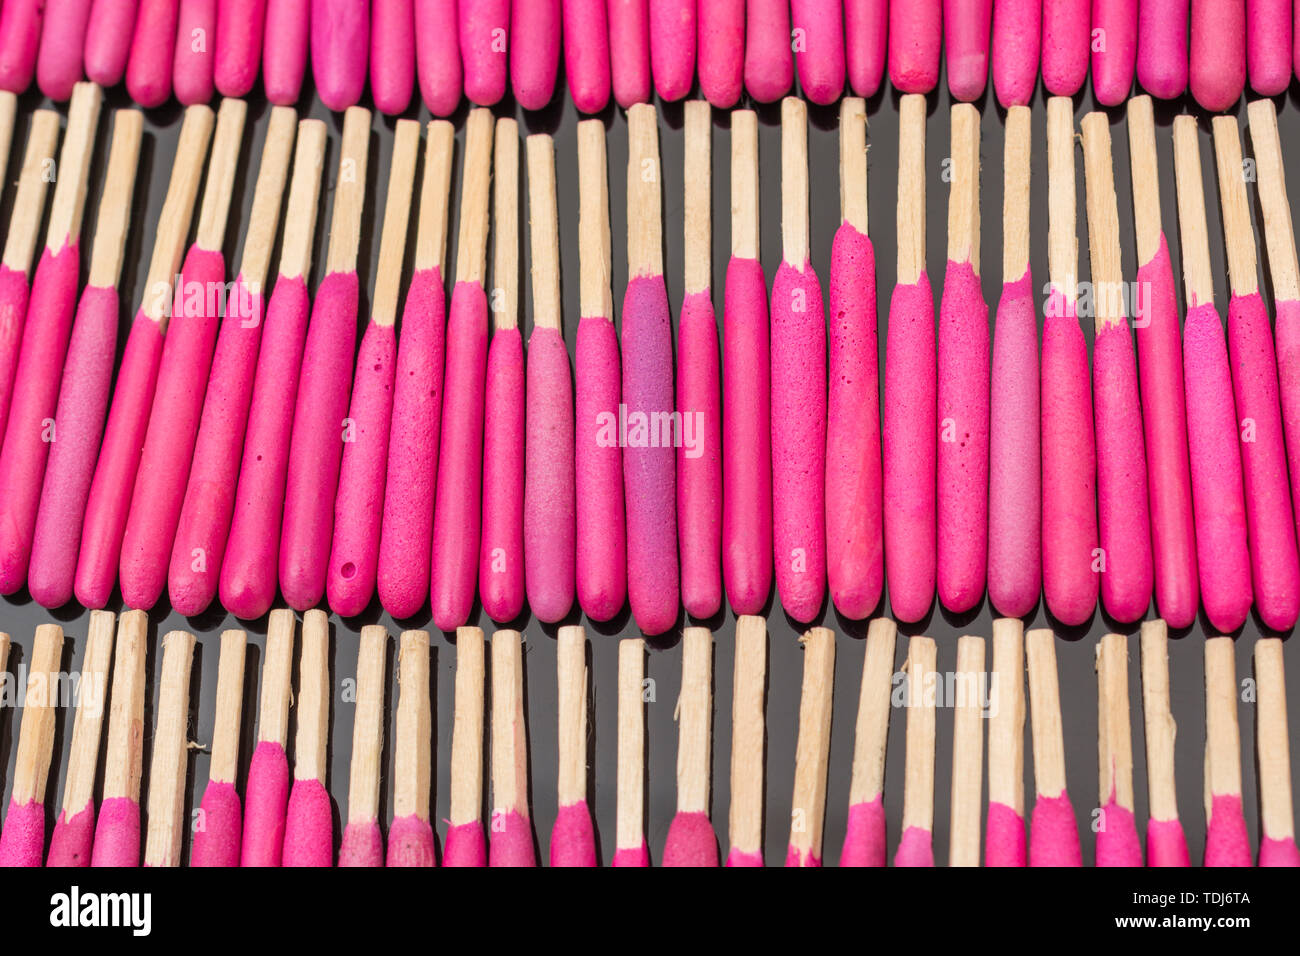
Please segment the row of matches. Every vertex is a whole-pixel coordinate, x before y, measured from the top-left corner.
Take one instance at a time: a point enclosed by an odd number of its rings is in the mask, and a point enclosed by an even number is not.
[[[209,779],[191,828],[186,826],[189,696],[195,637],[177,630],[163,638],[145,813],[138,801],[144,763],[147,619],[131,610],[116,624],[109,611],[90,614],[63,802],[45,855],[46,788],[57,715],[62,629],[42,624],[33,642],[12,793],[0,840],[0,866],[128,866],[145,865],[180,865],[192,828],[191,866],[330,866],[335,863],[332,807],[326,777],[331,700],[329,624],[323,611],[307,612],[297,641],[294,613],[279,609],[269,616],[256,735],[242,803],[238,791],[246,637],[235,629],[221,634]],[[894,865],[933,866],[936,704],[954,713],[949,865],[1034,866],[1081,866],[1079,826],[1067,792],[1054,634],[1002,618],[992,624],[992,667],[986,671],[985,638],[965,635],[956,643],[956,668],[945,685],[932,638],[910,637],[903,671],[896,674],[896,625],[880,617],[869,625],[856,726],[847,827],[839,865],[886,866],[888,832],[900,832]],[[457,631],[449,815],[443,841],[443,866],[535,866],[522,636],[499,630],[490,639],[490,705],[485,708],[486,641],[477,627]],[[391,820],[380,826],[389,633],[373,624],[359,633],[346,822],[336,863],[342,866],[436,866],[431,804],[430,635],[406,630],[399,638]],[[1166,625],[1158,620],[1143,624],[1140,643],[1150,816],[1144,850],[1136,825],[1126,636],[1109,633],[1097,646],[1099,801],[1090,821],[1098,866],[1190,865],[1177,800]],[[713,634],[692,626],[682,633],[675,813],[662,852],[663,866],[718,866],[718,842],[710,817]],[[766,629],[762,618],[740,617],[736,624],[727,866],[763,866],[765,771],[765,734]],[[1205,865],[1250,867],[1253,855],[1244,815],[1233,640],[1215,637],[1206,642]],[[588,646],[582,627],[566,626],[557,635],[558,808],[550,839],[551,866],[596,866],[600,855],[588,800]],[[787,866],[820,866],[830,764],[829,755],[836,636],[816,627],[802,637],[804,660]],[[1254,645],[1261,830],[1259,865],[1296,867],[1282,644],[1266,637]],[[617,815],[612,866],[649,866],[645,827],[645,642],[637,637],[618,644]],[[887,822],[883,800],[887,727],[901,685],[907,725],[902,819]],[[1026,660],[1036,799],[1027,831],[1024,786]],[[111,660],[112,680],[103,788],[97,814],[94,793]],[[484,817],[485,709],[490,711],[491,811]],[[292,775],[287,756],[291,703],[295,728]],[[985,724],[988,755],[988,805],[983,804]],[[291,691],[295,643],[299,643],[297,694]],[[9,647],[0,638],[0,670]]]

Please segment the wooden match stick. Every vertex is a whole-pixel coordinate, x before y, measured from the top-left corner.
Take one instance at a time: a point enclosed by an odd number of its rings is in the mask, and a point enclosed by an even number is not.
[[[59,175],[56,184],[46,232],[46,248],[51,255],[56,254],[67,245],[78,241],[83,218],[90,164],[94,151],[95,137],[103,96],[103,90],[95,84],[83,82],[74,87],[69,107],[68,125],[59,157]]]
[[[855,731],[855,741],[849,797],[848,825],[839,866],[885,866],[887,860],[883,792],[897,626],[890,618],[878,618],[869,622]]]
[[[394,777],[393,820],[388,833],[388,866],[432,866],[435,862],[434,838],[430,818],[430,794],[432,775],[432,757],[431,753],[432,719],[430,695],[430,648],[428,632],[410,630],[401,633],[398,666],[399,691],[394,748]]]
[[[1086,201],[1091,273],[1097,310],[1095,320],[1097,330],[1123,325],[1127,317],[1121,292],[1123,280],[1120,256],[1118,213],[1114,182],[1108,114],[1099,111],[1087,114],[1080,123],[1085,165]]]
[[[900,98],[899,115],[900,128],[899,151],[899,176],[896,226],[898,239],[897,256],[897,284],[915,284],[925,270],[926,217],[925,212],[926,187],[925,162],[925,132],[926,102],[924,96],[908,94]]]
[[[139,799],[143,764],[144,716],[146,687],[147,617],[143,611],[131,610],[123,613],[119,619],[114,661],[101,802],[98,811],[91,866],[138,866],[141,852]]]
[[[1263,215],[1263,224],[1274,297],[1276,303],[1300,301],[1300,259],[1298,259],[1290,205],[1287,192],[1276,110],[1272,100],[1267,98],[1252,101],[1247,107],[1248,123],[1257,171],[1257,190]]]
[[[1214,304],[1213,273],[1210,260],[1197,120],[1189,115],[1180,115],[1173,120],[1173,136],[1179,231],[1185,295],[1189,311],[1194,307]]]
[[[221,636],[218,670],[216,708],[209,766],[209,781],[202,798],[200,810],[203,826],[195,830],[190,856],[190,866],[240,866],[242,831],[242,809],[236,787],[239,764],[246,642],[246,634],[241,630],[226,630]]]
[[[367,625],[361,629],[357,662],[355,712],[349,782],[348,815],[339,855],[339,866],[382,866],[384,861],[383,841],[379,823],[379,796],[382,767],[385,714],[384,708],[388,633],[382,625]]]
[[[188,735],[190,679],[195,645],[195,635],[182,631],[172,631],[161,642],[163,654],[150,766],[144,865],[151,867],[180,866],[186,822],[184,810],[189,746]]]
[[[1220,198],[1231,293],[1234,297],[1251,295],[1258,292],[1257,255],[1248,197],[1242,173],[1242,153],[1239,129],[1235,117],[1219,116],[1212,119],[1212,126],[1220,193]]]
[[[587,710],[588,676],[586,661],[587,644],[584,629],[578,625],[559,628],[557,638],[558,767],[557,778],[558,811],[551,835],[550,866],[593,867],[597,865],[595,837],[587,799]]]
[[[1254,653],[1257,694],[1256,742],[1258,759],[1260,810],[1262,835],[1259,858],[1259,866],[1300,866],[1300,854],[1295,845],[1291,785],[1284,662],[1282,640],[1275,638],[1261,638],[1256,644]]]
[[[863,236],[868,235],[868,205],[866,104],[862,98],[847,97],[841,102],[839,168],[842,221],[850,225]]]
[[[264,652],[257,720],[256,744],[249,769],[246,787],[240,864],[244,866],[279,866],[281,861],[286,804],[290,777],[286,752],[296,622],[293,612],[286,609],[276,609],[270,613]]]
[[[493,270],[491,302],[493,333],[488,352],[483,415],[483,475],[482,540],[478,557],[479,594],[485,610],[494,621],[504,623],[514,620],[522,612],[525,596],[524,535],[521,505],[525,492],[525,376],[522,338],[519,329],[519,140],[517,123],[509,118],[498,119],[494,141],[493,198]]]
[[[112,661],[114,632],[116,621],[114,613],[100,610],[90,612],[87,635],[77,693],[77,703],[60,814],[56,821],[47,862],[48,866],[90,866],[95,815],[94,794],[102,727],[108,695],[109,669]]]
[[[17,97],[12,91],[0,91],[0,177],[7,173],[17,106]]]
[[[453,734],[451,747],[449,824],[445,844],[443,862],[445,866],[485,866],[487,862],[485,839],[481,821],[483,800],[484,730],[484,639],[482,630],[476,627],[459,627],[456,633],[456,667]]]
[[[912,636],[909,640],[906,668],[907,708],[904,802],[901,840],[895,856],[895,866],[933,867],[932,835],[934,810],[935,744],[937,680],[936,666],[937,650],[934,640],[923,636]]]
[[[959,103],[953,105],[951,114],[953,159],[948,212],[948,258],[950,262],[969,263],[977,277],[980,271],[979,149],[980,145],[979,112],[971,103]]]
[[[1016,283],[1025,276],[1030,260],[1030,201],[1032,140],[1032,112],[1027,106],[1012,106],[1007,113],[1004,154],[1003,254],[1003,284]]]
[[[58,625],[44,624],[36,628],[24,698],[21,726],[16,752],[10,803],[0,835],[0,866],[40,866],[44,847],[45,797],[56,729],[63,637],[62,629]]]
[[[827,784],[829,749],[832,714],[835,641],[833,631],[821,627],[810,629],[800,640],[805,654],[800,707],[793,795],[791,831],[786,866],[821,866],[821,861]]]
[[[1189,860],[1184,833],[1179,822],[1174,765],[1176,726],[1170,707],[1170,700],[1167,623],[1161,620],[1143,622],[1141,630],[1141,665],[1148,787],[1149,819],[1147,835],[1148,864],[1152,866],[1189,866]]]
[[[528,803],[528,757],[526,716],[524,710],[524,694],[523,637],[518,631],[502,630],[494,633],[491,644],[492,652],[492,837],[489,844],[489,866],[534,866],[535,857]]]
[[[151,411],[163,345],[163,332],[172,307],[175,277],[179,271],[215,118],[209,107],[196,105],[186,108],[166,196],[157,228],[140,307],[132,328],[114,390],[113,413],[106,423],[102,445],[87,498],[74,592],[84,607],[104,607],[117,581],[125,529]]]
[[[1052,285],[1059,290],[1068,302],[1073,302],[1077,295],[1078,242],[1076,229],[1077,203],[1074,148],[1073,102],[1069,97],[1054,96],[1048,99],[1047,133],[1048,151],[1049,236],[1048,243],[1049,277]]]
[[[1098,702],[1099,799],[1102,815],[1097,835],[1096,866],[1142,866],[1142,850],[1133,817],[1134,802],[1132,741],[1128,692],[1127,641],[1124,635],[1111,633],[1104,636],[1097,649]]]
[[[580,263],[580,315],[613,318],[613,302],[611,282],[611,245],[604,123],[596,118],[578,123],[578,149],[580,200],[579,235]]]
[[[412,120],[399,120],[396,126],[370,321],[363,335],[357,356],[348,416],[362,432],[361,440],[344,443],[335,501],[335,519],[326,588],[331,608],[344,617],[361,614],[374,596],[378,565],[383,497],[377,490],[385,484],[397,348],[395,325],[404,266],[410,208],[420,144],[420,124]]]
[[[113,132],[104,187],[97,210],[95,233],[89,269],[88,285],[92,287],[114,289],[118,287],[125,255],[125,246],[132,219],[132,202],[135,191],[144,114],[134,109],[119,109],[114,112]]]
[[[730,772],[729,840],[728,866],[762,867],[763,863],[762,843],[763,831],[765,727],[765,703],[767,635],[765,618],[753,615],[742,615],[736,618],[732,713],[732,740]]]
[[[1025,635],[1036,800],[1031,820],[1029,862],[1031,866],[1082,866],[1082,860],[1076,821],[1066,788],[1066,770],[1054,633],[1048,629],[1035,629]]]
[[[1206,739],[1204,795],[1207,826],[1204,865],[1209,866],[1251,866],[1253,861],[1242,808],[1241,752],[1238,719],[1238,687],[1235,675],[1235,643],[1230,637],[1212,637],[1205,642]]]
[[[989,796],[985,859],[987,866],[1025,866],[1027,861],[1026,850],[1024,782],[1025,665],[1023,624],[1018,618],[996,618],[992,626],[993,660],[989,693],[989,728],[988,732]]]
[[[985,676],[985,648],[983,638],[963,635],[958,641],[955,698],[952,702],[954,709],[953,775],[951,792],[949,866],[980,866],[981,823],[980,816],[983,788],[984,713],[982,684]]]
[[[645,728],[644,705],[645,641],[640,637],[620,640],[618,677],[617,794],[615,852],[612,862],[614,866],[649,866],[649,854],[644,835],[645,767]]]
[[[311,609],[303,615],[300,655],[293,775],[285,823],[282,859],[283,865],[327,867],[333,865],[333,814],[331,801],[325,786],[327,778],[331,690],[330,675],[330,641],[328,615],[320,609]]]
[[[702,627],[687,627],[682,633],[682,681],[675,714],[678,725],[678,744],[676,773],[677,809],[669,828],[663,854],[663,866],[714,867],[718,865],[717,840],[709,816],[712,716],[712,667],[713,641],[711,631]]]

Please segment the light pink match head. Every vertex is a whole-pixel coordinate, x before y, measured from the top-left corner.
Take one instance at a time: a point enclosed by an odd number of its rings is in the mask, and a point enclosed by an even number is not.
[[[69,817],[62,811],[55,824],[46,863],[46,867],[85,867],[90,865],[94,838],[95,818],[94,804],[91,800],[84,808]]]
[[[487,851],[483,828],[478,820],[469,823],[449,826],[444,847],[443,867],[483,867],[487,865]]]
[[[384,851],[382,834],[377,820],[376,821],[349,822],[345,827],[340,850],[338,866],[343,867],[379,867],[384,865]]]
[[[894,859],[895,867],[934,867],[931,831],[922,827],[910,826],[904,830]]]
[[[489,843],[489,867],[532,867],[537,865],[530,819],[514,809],[507,811],[498,811],[493,815],[491,836]]]
[[[191,866],[234,867],[240,865],[242,828],[242,816],[240,800],[234,785],[228,782],[211,781],[205,790],[201,805],[202,828],[195,831],[191,857]]]
[[[437,865],[434,835],[430,822],[412,814],[394,819],[389,829],[388,838],[387,867],[432,867]]]
[[[616,848],[611,865],[615,867],[650,867],[650,859],[647,845],[643,842],[641,846],[635,847]]]

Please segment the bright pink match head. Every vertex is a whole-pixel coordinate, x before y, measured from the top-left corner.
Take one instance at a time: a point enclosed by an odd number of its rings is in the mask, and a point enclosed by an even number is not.
[[[338,865],[342,867],[379,867],[384,865],[384,851],[382,834],[377,821],[364,821],[362,822],[349,822],[345,827],[340,850]]]
[[[92,867],[136,867],[140,866],[141,844],[141,816],[139,804],[135,800],[125,797],[111,797],[103,800],[98,813],[92,857]]]
[[[81,810],[69,817],[61,811],[56,821],[46,862],[46,867],[88,867],[91,863],[95,824],[95,813],[93,799]]]
[[[192,866],[229,867],[239,866],[241,857],[242,815],[240,800],[234,785],[230,782],[210,781],[205,791],[200,808],[201,828],[195,830],[190,862]]]
[[[1020,813],[1010,806],[996,801],[990,801],[988,809],[985,844],[985,865],[991,867],[1024,867],[1027,863],[1027,843],[1025,822]]]
[[[1029,852],[1029,865],[1036,867],[1082,866],[1082,858],[1077,825],[1071,803],[1065,791],[1056,797],[1038,796],[1031,817]]]
[[[289,789],[289,770],[287,757],[283,747],[275,741],[261,741],[255,748],[249,770],[246,788],[241,847],[241,866],[280,866],[285,830],[285,818]]]
[[[402,817],[398,817],[393,820],[388,833],[387,867],[432,867],[437,865],[433,831],[430,822],[412,814]]]
[[[555,867],[593,867],[597,865],[595,838],[590,812],[585,800],[575,803],[560,806],[551,834],[550,847],[550,866]]]
[[[662,865],[666,867],[718,867],[718,853],[717,838],[708,814],[703,812],[678,812],[671,821],[663,852]]]
[[[22,804],[11,802],[0,835],[0,867],[41,867],[44,847],[45,819],[44,806],[35,800]]]
[[[1214,794],[1211,799],[1210,815],[1207,826],[1204,865],[1208,867],[1248,867],[1252,865],[1252,855],[1240,794]]]
[[[491,836],[489,844],[489,867],[534,867],[536,862],[530,819],[513,809],[508,811],[498,811],[493,815]]]
[[[1190,860],[1184,832],[1180,822],[1176,819],[1163,821],[1152,819],[1148,823],[1146,838],[1147,865],[1154,867],[1190,867]]]
[[[318,779],[311,778],[304,780],[294,780],[288,802],[282,858],[282,865],[302,867],[328,867],[333,865],[333,814],[329,795]]]
[[[840,867],[882,867],[887,865],[886,828],[886,819],[881,795],[877,795],[873,800],[854,804],[849,807],[846,834],[839,863]]]
[[[487,865],[487,851],[483,828],[478,820],[471,823],[449,826],[444,847],[443,867],[483,867]]]

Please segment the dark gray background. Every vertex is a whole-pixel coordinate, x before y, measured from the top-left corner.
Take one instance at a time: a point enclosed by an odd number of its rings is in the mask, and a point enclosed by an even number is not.
[[[785,858],[802,665],[796,625],[770,603],[765,848],[769,864]],[[1095,644],[1114,626],[1099,609],[1087,627],[1057,631],[1069,785],[1081,825],[1085,862],[1093,858],[1089,813],[1097,799]],[[591,671],[589,799],[596,818],[602,863],[612,857],[615,813],[617,639],[638,634],[625,609],[613,623],[588,625]],[[1204,724],[1202,621],[1189,631],[1174,634],[1170,653],[1180,810],[1194,861],[1203,851],[1202,771]],[[545,861],[556,807],[555,630],[524,615],[532,810],[540,859]],[[676,731],[673,717],[682,664],[675,633],[651,641],[646,673],[656,682],[656,701],[647,705],[647,839],[657,861],[675,806]],[[122,338],[138,305],[180,125],[181,108],[173,103],[148,113],[122,292]],[[844,833],[866,622],[844,621],[828,607],[818,621],[837,630],[836,690],[824,858],[836,863]],[[894,282],[898,96],[888,89],[868,101],[870,233],[876,251],[882,368],[889,297]],[[519,115],[522,133],[553,132],[556,139],[565,332],[572,348],[578,315],[576,112],[561,89],[550,109],[530,115],[503,103],[494,112]],[[395,622],[374,604],[360,619],[332,619],[334,693],[329,787],[336,805],[336,842],[346,815],[353,708],[339,693],[342,681],[355,674],[358,629],[365,623],[384,623],[395,641],[401,627],[430,628],[428,605],[411,621]],[[191,739],[206,745],[212,736],[219,634],[241,624],[218,608],[188,621],[163,605],[151,612],[150,728],[160,663],[156,638],[175,628],[198,634],[191,700]],[[837,108],[810,107],[812,261],[826,284],[832,239],[839,220]],[[1001,289],[1002,113],[990,91],[982,101],[982,281],[991,319]],[[734,621],[729,611],[707,623],[715,630],[713,819],[726,855]],[[670,103],[660,111],[666,277],[674,314],[682,297],[682,106]],[[940,174],[948,149],[950,100],[943,80],[931,98],[926,159],[928,206],[927,261],[938,301],[946,253],[947,187]],[[80,667],[88,614],[76,605],[47,613],[23,591],[0,604],[0,627],[13,635],[9,672],[29,657],[34,627],[52,618],[66,627],[64,668]],[[433,632],[435,739],[434,816],[440,821],[447,813],[455,651],[449,635]],[[780,104],[759,107],[762,180],[762,257],[769,282],[780,259]],[[373,117],[366,221],[360,249],[363,322],[378,255],[379,222],[392,146],[393,118]],[[626,125],[621,110],[606,109],[616,312],[626,283],[625,220]],[[259,94],[252,96],[242,162],[225,247],[232,275],[237,266],[269,109]],[[713,285],[718,316],[729,247],[729,117],[714,110]],[[955,667],[955,638],[962,633],[991,635],[988,602],[959,620],[936,608],[924,622],[902,628],[896,660],[901,667],[907,635],[924,633],[938,639],[940,672]],[[1044,93],[1040,88],[1034,102],[1032,268],[1038,287],[1046,280],[1047,231]],[[1177,112],[1197,109],[1189,100],[1156,104],[1162,207],[1176,272],[1180,269],[1170,125]],[[938,714],[934,845],[936,861],[947,861],[953,711]],[[304,114],[323,118],[330,128],[312,286],[321,277],[342,118],[325,110],[308,89],[302,100]],[[1125,276],[1136,270],[1126,132],[1122,109],[1111,113]],[[905,714],[896,710],[891,719],[885,798],[891,856],[899,834],[902,805]],[[1137,816],[1144,829],[1147,803],[1136,627],[1121,627],[1129,641]],[[1208,123],[1202,122],[1202,147],[1216,294],[1226,304],[1227,287]],[[251,756],[265,618],[244,624],[249,635],[241,772]],[[1251,837],[1258,840],[1252,704],[1241,704],[1244,792]],[[0,213],[7,220],[31,109],[44,104],[33,92],[23,98]],[[48,798],[51,822],[61,800],[73,714],[61,714]],[[106,112],[101,124],[82,248],[89,249],[111,127]],[[20,711],[0,709],[0,763],[7,803]],[[208,776],[208,755],[194,749],[190,763],[189,806],[197,806]],[[1237,680],[1251,676],[1250,655],[1260,626],[1253,617],[1237,642]],[[526,215],[521,215],[521,285],[527,331],[532,328]],[[1293,92],[1279,99],[1284,149],[1299,138]],[[1081,278],[1088,278],[1081,158],[1076,155]],[[461,158],[458,145],[447,261],[454,268]],[[1032,808],[1033,767],[1026,726],[1026,791]],[[1300,196],[1300,160],[1288,163],[1293,196]],[[1076,99],[1076,117],[1095,107],[1088,90]],[[106,108],[129,105],[121,88],[109,92]],[[391,742],[394,686],[390,652],[388,737]],[[1297,651],[1288,641],[1288,669],[1295,684]],[[1300,705],[1292,705],[1292,737],[1300,737]],[[409,277],[417,216],[413,212],[406,268]],[[1027,626],[1051,626],[1041,605]],[[476,620],[490,635],[494,625],[475,607]],[[381,799],[391,815],[391,788],[386,778]],[[465,107],[454,118],[462,144]],[[428,120],[426,111],[412,107],[407,115]]]

